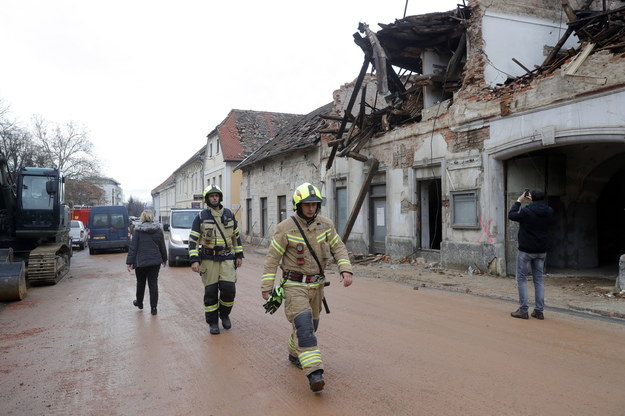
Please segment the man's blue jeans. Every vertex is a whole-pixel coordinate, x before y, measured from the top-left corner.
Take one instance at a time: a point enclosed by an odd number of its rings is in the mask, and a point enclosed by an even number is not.
[[[528,312],[528,300],[527,277],[531,268],[535,292],[535,311],[544,311],[544,285],[543,272],[546,253],[527,253],[519,250],[517,255],[516,274],[516,278],[519,297],[519,305],[522,312]]]

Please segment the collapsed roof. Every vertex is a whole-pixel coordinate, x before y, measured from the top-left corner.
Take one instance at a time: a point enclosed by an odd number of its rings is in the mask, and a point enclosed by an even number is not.
[[[274,138],[268,140],[259,147],[236,167],[236,169],[241,169],[260,161],[276,157],[288,152],[296,150],[301,150],[316,146],[319,141],[323,129],[326,125],[325,121],[322,117],[330,114],[333,109],[333,103],[329,103],[305,115],[301,116],[280,130],[278,132]]]

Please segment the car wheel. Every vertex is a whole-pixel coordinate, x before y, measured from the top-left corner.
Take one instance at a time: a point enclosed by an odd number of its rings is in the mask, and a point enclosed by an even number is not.
[[[80,250],[84,250],[85,249],[85,245],[83,241],[82,243],[79,243],[79,246]]]
[[[91,255],[95,254],[95,250],[94,249],[90,247],[89,250],[89,254]]]
[[[170,259],[169,261],[169,265],[170,267],[174,267],[177,266],[177,262],[173,260]]]

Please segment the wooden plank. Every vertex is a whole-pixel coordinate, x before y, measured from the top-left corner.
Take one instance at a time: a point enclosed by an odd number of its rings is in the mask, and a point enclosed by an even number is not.
[[[512,58],[512,61],[516,63],[518,65],[523,69],[525,70],[527,74],[531,75],[532,71],[530,70],[526,67],[520,62],[514,58]]]
[[[574,75],[582,64],[587,58],[593,50],[596,45],[593,43],[587,43],[582,47],[582,51],[577,55],[575,57],[568,67],[565,71],[565,75]]]
[[[541,66],[549,66],[554,60],[564,44],[568,39],[574,30],[570,25],[560,39],[551,52],[547,57]]]
[[[363,202],[369,190],[370,185],[374,177],[378,170],[379,166],[379,161],[373,158],[371,161],[371,166],[366,178],[362,186],[356,201],[353,207],[349,217],[344,231],[342,236],[342,241],[345,242],[347,241],[354,225]]]
[[[346,155],[352,158],[362,162],[366,162],[368,159],[368,157],[356,152],[351,151]]]

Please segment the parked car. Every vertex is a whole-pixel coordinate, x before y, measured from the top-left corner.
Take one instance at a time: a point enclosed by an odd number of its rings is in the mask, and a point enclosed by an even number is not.
[[[70,220],[70,236],[72,240],[72,245],[76,245],[82,250],[84,249],[87,242],[87,231],[85,226],[83,222],[79,220]]]
[[[88,226],[88,239],[89,253],[94,254],[99,250],[120,250],[127,252],[130,245],[131,236],[130,231],[130,221],[127,209],[123,206],[96,206],[91,208]]]
[[[182,209],[172,208],[170,215],[170,224],[164,229],[169,232],[168,251],[169,266],[175,266],[181,263],[189,264],[188,246],[188,242],[191,229],[194,220],[201,211],[201,209]]]

